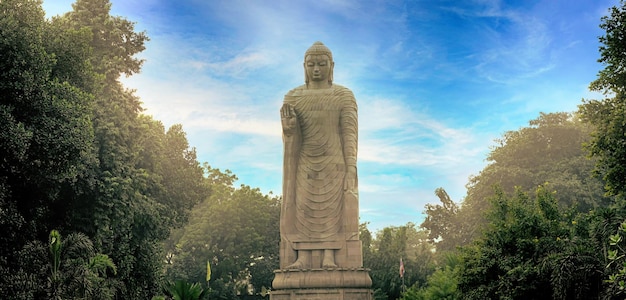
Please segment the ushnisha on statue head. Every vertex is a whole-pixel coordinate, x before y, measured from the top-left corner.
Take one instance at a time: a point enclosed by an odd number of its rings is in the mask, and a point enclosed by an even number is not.
[[[329,48],[325,46],[322,42],[317,41],[305,52],[304,59],[305,82],[307,87],[309,87],[309,83],[314,82],[316,86],[320,87],[320,85],[329,87],[332,86],[334,64],[332,56],[332,53]]]

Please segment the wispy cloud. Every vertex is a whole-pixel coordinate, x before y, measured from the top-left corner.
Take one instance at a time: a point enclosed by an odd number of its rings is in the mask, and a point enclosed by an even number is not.
[[[491,1],[476,1],[450,7],[445,7],[444,10],[450,11],[462,18],[469,28],[473,28],[474,34],[480,37],[476,40],[471,41],[469,45],[477,55],[472,55],[476,62],[474,69],[482,77],[494,83],[507,84],[521,79],[535,77],[552,69],[555,64],[551,62],[554,53],[552,32],[545,20],[536,17],[528,7],[520,7],[506,6],[500,1],[495,0]]]
[[[271,63],[271,60],[267,53],[255,52],[250,53],[240,53],[231,59],[224,61],[214,61],[192,60],[185,63],[190,67],[199,71],[207,71],[219,76],[229,76],[235,78],[244,78],[252,72],[264,67]]]
[[[470,128],[453,128],[423,112],[417,111],[404,103],[387,99],[367,99],[360,104],[361,136],[360,154],[361,160],[390,164],[425,166],[448,164],[453,164],[470,159],[474,159],[484,150],[484,141],[476,138]]]
[[[206,77],[206,89],[196,84],[189,85],[182,82],[158,81],[138,76],[136,78],[127,80],[127,84],[137,89],[138,94],[144,102],[147,109],[146,113],[154,115],[169,125],[182,122],[189,129],[208,130],[229,133],[238,133],[280,137],[280,125],[277,119],[279,114],[271,108],[277,106],[276,102],[271,105],[250,105],[250,95],[243,91],[239,91],[231,85],[217,82],[212,82]]]

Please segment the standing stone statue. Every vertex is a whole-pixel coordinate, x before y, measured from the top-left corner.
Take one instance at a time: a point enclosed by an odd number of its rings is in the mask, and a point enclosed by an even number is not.
[[[281,240],[280,263],[281,271],[276,272],[274,288],[298,289],[316,287],[340,288],[347,284],[350,288],[371,286],[371,280],[366,270],[362,268],[362,248],[358,233],[358,199],[357,154],[358,135],[357,106],[354,95],[349,89],[333,83],[333,57],[331,52],[322,42],[316,42],[306,51],[304,58],[305,84],[289,91],[280,110],[284,145],[283,196],[280,225]],[[335,270],[335,273],[319,273],[311,272],[299,274],[301,270]],[[369,299],[369,289],[355,299]],[[278,299],[296,299],[272,297]]]

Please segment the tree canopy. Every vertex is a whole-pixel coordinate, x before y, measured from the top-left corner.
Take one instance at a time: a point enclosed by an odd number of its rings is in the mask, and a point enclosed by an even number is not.
[[[626,190],[626,75],[624,71],[626,64],[626,5],[625,1],[620,1],[620,6],[615,6],[610,9],[610,15],[604,16],[600,26],[606,33],[600,37],[600,57],[598,61],[606,67],[598,73],[597,79],[591,83],[590,90],[603,92],[606,97],[601,100],[585,100],[579,109],[585,121],[595,126],[593,137],[587,145],[593,157],[597,158],[596,172],[605,180],[607,192],[613,195],[623,195]]]
[[[46,20],[39,1],[0,1],[0,125],[3,129],[0,138],[0,221],[6,233],[0,238],[5,246],[0,251],[1,294],[12,296],[23,282],[24,276],[34,281],[42,270],[32,269],[21,263],[29,245],[46,240],[50,231],[56,229],[69,238],[80,234],[92,244],[95,252],[109,257],[116,267],[115,281],[110,294],[123,299],[146,299],[159,292],[164,257],[161,242],[168,237],[170,229],[182,226],[194,205],[209,196],[202,169],[179,124],[166,131],[160,122],[142,114],[140,100],[118,80],[121,74],[131,75],[140,71],[141,61],[134,56],[143,50],[147,34],[134,31],[134,24],[124,18],[110,15],[109,0],[79,0],[73,4],[73,12]],[[35,285],[34,294],[44,293],[45,286]]]
[[[506,133],[489,154],[487,167],[471,179],[467,186],[467,196],[459,207],[438,189],[441,205],[427,205],[427,219],[421,226],[430,230],[431,239],[438,243],[438,250],[451,249],[444,243],[447,239],[456,243],[459,262],[456,268],[441,267],[439,276],[430,276],[425,287],[407,292],[405,299],[423,299],[430,287],[443,287],[439,278],[443,274],[449,278],[448,282],[455,282],[460,295],[446,294],[455,299],[540,299],[548,297],[555,299],[622,299],[626,288],[625,282],[626,250],[624,239],[626,212],[624,204],[626,152],[625,139],[624,73],[626,24],[626,3],[620,0],[620,5],[611,8],[608,16],[602,18],[600,27],[606,31],[600,39],[600,62],[606,66],[590,86],[592,90],[603,92],[606,98],[599,100],[584,100],[577,113],[560,113],[542,114],[527,127]],[[469,239],[458,239],[458,234]]]
[[[495,193],[494,187],[498,186],[506,193],[513,193],[517,186],[527,193],[533,193],[538,186],[548,183],[557,193],[556,199],[560,207],[565,208],[574,207],[582,213],[591,209],[608,205],[610,200],[604,196],[602,189],[603,182],[592,175],[596,160],[587,158],[587,154],[582,145],[590,140],[591,126],[581,121],[577,114],[560,112],[562,113],[541,113],[538,118],[530,121],[528,126],[515,131],[507,131],[487,156],[488,165],[477,175],[471,177],[467,186],[467,197],[463,200],[458,219],[463,223],[462,227],[469,236],[466,242],[480,235],[486,220],[484,213],[489,209],[489,198]]]
[[[207,262],[211,264],[210,298],[232,299],[237,294],[247,295],[249,287],[252,294],[260,293],[263,288],[270,288],[274,270],[278,268],[278,255],[280,198],[269,195],[263,195],[258,189],[243,185],[237,188],[232,185],[238,178],[227,170],[223,172],[206,165],[209,176],[211,195],[208,199],[195,207],[187,225],[175,231],[167,242],[168,262],[166,277],[174,279],[183,279],[192,282],[204,282]]]

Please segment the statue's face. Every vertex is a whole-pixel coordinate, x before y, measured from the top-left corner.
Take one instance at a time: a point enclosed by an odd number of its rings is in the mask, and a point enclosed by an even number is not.
[[[304,66],[309,79],[309,80],[314,81],[327,81],[330,76],[330,72],[332,71],[332,62],[328,56],[329,55],[308,55],[305,60]]]

